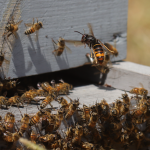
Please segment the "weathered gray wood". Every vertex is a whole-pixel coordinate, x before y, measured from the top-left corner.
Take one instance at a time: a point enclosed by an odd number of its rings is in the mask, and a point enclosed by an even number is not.
[[[129,91],[134,87],[140,87],[140,83],[142,83],[145,89],[146,88],[149,92],[148,96],[149,94],[150,96],[150,81],[149,83],[150,77],[150,67],[130,62],[126,62],[120,61],[122,62],[117,62],[112,65],[112,68],[110,68],[110,72],[106,75],[102,75],[95,67],[91,67],[90,65],[87,65],[83,67],[79,67],[78,69],[73,69],[69,72],[73,75],[77,77],[82,78],[85,80],[87,80],[98,84],[99,83],[111,85],[113,87],[117,89],[126,90],[124,91]]]
[[[20,77],[27,76],[49,72],[67,69],[76,67],[84,65],[88,60],[85,56],[86,53],[90,52],[89,48],[79,47],[75,47],[71,45],[67,45],[72,49],[72,54],[68,54],[65,50],[62,56],[56,58],[52,53],[54,49],[52,44],[51,39],[57,40],[60,36],[66,39],[81,40],[81,35],[73,31],[77,31],[83,32],[85,29],[85,33],[89,33],[87,23],[92,23],[94,32],[96,37],[97,38],[105,42],[112,42],[114,45],[113,38],[113,34],[118,33],[117,42],[116,42],[119,55],[117,58],[114,58],[115,61],[124,59],[126,56],[126,38],[128,1],[126,0],[115,0],[111,1],[107,0],[103,1],[103,0],[98,1],[96,0],[93,1],[89,0],[75,0],[77,1],[69,0],[62,1],[56,0],[43,0],[41,3],[41,0],[31,0],[33,1],[24,0],[24,5],[21,11],[22,11],[21,20],[23,20],[19,28],[18,34],[19,38],[15,40],[15,44],[13,48],[12,57],[10,61],[10,65],[8,73],[4,70],[7,77],[15,78]],[[38,19],[43,22],[44,29],[40,29],[38,41],[35,41],[35,34],[28,36],[24,35],[24,31],[27,30],[23,23],[31,23],[33,17]],[[6,8],[6,5],[0,5],[0,10],[2,7]]]

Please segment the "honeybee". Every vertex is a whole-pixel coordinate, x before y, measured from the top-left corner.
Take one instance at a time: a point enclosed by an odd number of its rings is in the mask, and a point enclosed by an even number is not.
[[[43,23],[38,21],[38,20],[37,18],[37,23],[34,23],[34,17],[33,19],[33,23],[29,23],[24,25],[27,27],[31,27],[24,32],[25,35],[29,35],[35,32],[36,32],[36,38],[38,38],[38,32],[40,28],[43,28]]]
[[[53,106],[51,104],[52,101],[54,100],[52,96],[47,96],[42,102],[40,105],[41,110],[42,109],[45,108],[49,103],[52,108]]]
[[[21,101],[20,97],[17,95],[19,94],[14,94],[16,95],[8,99],[7,103],[9,104],[7,105],[12,105],[17,104],[17,106],[20,106],[20,103],[23,107],[24,105],[23,106],[23,101]]]
[[[147,96],[148,92],[149,91],[144,88],[142,83],[139,83],[141,87],[142,88],[134,87],[130,92],[130,93],[135,94],[138,96],[139,95],[143,96],[145,99]]]
[[[4,134],[3,139],[8,142],[13,142],[18,141],[21,136],[22,138],[22,133],[21,132],[17,132],[13,133],[6,131]]]
[[[122,98],[121,98],[125,104],[130,104],[130,98],[129,98],[127,93],[125,91],[125,94],[122,94]]]
[[[12,132],[13,128],[14,128],[15,118],[14,114],[13,114],[9,112],[5,115],[4,119],[5,125],[6,130]]]
[[[105,120],[109,119],[110,115],[110,111],[108,103],[107,104],[106,100],[102,100],[101,103],[102,109],[102,113],[100,117],[101,121],[103,122]]]
[[[38,138],[36,133],[32,130],[30,136],[31,143],[32,142],[36,144],[36,142],[37,138]]]
[[[88,150],[90,150],[94,148],[94,144],[87,142],[82,142],[82,148]]]
[[[21,122],[22,123],[20,128],[20,132],[23,133],[27,130],[29,123],[29,115],[28,114],[24,114],[22,117]]]
[[[94,128],[98,119],[98,117],[97,113],[93,112],[90,117],[90,120],[88,125],[90,128]]]
[[[12,16],[11,20],[8,21],[8,23],[5,28],[6,32],[3,33],[3,37],[5,35],[7,35],[7,39],[12,33],[15,37],[16,38],[17,38],[17,34],[16,33],[18,30],[19,23],[20,25],[22,21],[21,19],[19,22],[15,23],[14,21],[14,17]],[[9,33],[9,34],[8,35],[8,33]]]
[[[66,47],[66,49],[70,54],[71,52],[70,48],[66,46],[65,41],[61,36],[58,40],[58,43],[56,43],[52,38],[52,42],[57,46],[57,50],[56,48],[52,53],[56,56],[60,56],[63,52]]]
[[[3,90],[10,90],[16,87],[17,83],[18,80],[6,80],[6,79],[2,82],[3,84]]]
[[[113,117],[119,117],[120,116],[120,112],[118,108],[114,107],[113,106],[110,110],[110,116]]]
[[[68,109],[69,108],[69,104],[67,100],[62,97],[58,97],[56,101],[58,101],[61,105],[63,109]]]
[[[120,111],[121,115],[124,115],[129,112],[129,104],[123,103],[122,104],[122,108],[121,106]]]
[[[38,94],[36,90],[30,90],[28,91],[27,91],[20,97],[21,101],[27,102],[30,103],[33,99],[35,102],[34,97],[38,96]]]
[[[75,131],[75,128],[74,127],[70,127],[66,129],[68,130],[65,132],[66,136],[66,140],[71,139],[72,139]]]
[[[6,97],[2,96],[0,96],[0,106],[2,109],[2,105],[5,105],[7,109],[8,102],[6,101],[8,101]]]
[[[74,138],[72,139],[72,143],[75,145],[80,145],[81,141],[81,138],[83,134],[83,127],[77,124],[75,129]]]
[[[55,134],[47,134],[43,136],[41,136],[39,137],[39,141],[42,142],[47,142],[51,143],[55,141],[55,136],[56,138]]]
[[[29,123],[29,126],[32,126],[39,122],[40,118],[45,114],[45,111],[42,109],[36,113],[31,119]]]
[[[44,82],[40,84],[43,90],[47,91],[49,95],[56,95],[57,97],[58,94],[57,89],[56,89],[51,86],[50,85],[48,82]]]
[[[85,119],[86,122],[88,122],[90,118],[90,108],[85,105],[83,105],[83,114],[82,118]]]
[[[71,101],[71,105],[70,103],[69,108],[65,116],[65,119],[69,119],[74,113],[76,110],[76,109],[79,105],[79,99],[75,100],[73,101],[72,99]]]
[[[72,90],[73,89],[73,85],[68,83],[64,82],[64,80],[60,79],[62,80],[58,80],[62,83],[62,85],[68,89],[68,90]]]

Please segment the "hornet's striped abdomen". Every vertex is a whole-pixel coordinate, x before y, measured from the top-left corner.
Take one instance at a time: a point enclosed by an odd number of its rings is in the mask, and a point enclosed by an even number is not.
[[[95,55],[99,63],[99,64],[103,64],[104,58],[104,52],[102,46],[99,44],[95,44],[93,47],[93,49],[95,53]]]

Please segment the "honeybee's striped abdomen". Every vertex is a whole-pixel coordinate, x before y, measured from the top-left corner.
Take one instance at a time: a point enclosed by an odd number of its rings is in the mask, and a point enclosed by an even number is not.
[[[102,64],[104,60],[104,52],[102,46],[99,44],[95,44],[93,47],[93,49],[95,53],[95,55],[100,65],[101,64]]]
[[[27,35],[31,34],[35,32],[34,28],[29,28],[31,29],[27,29],[25,32],[25,35]]]

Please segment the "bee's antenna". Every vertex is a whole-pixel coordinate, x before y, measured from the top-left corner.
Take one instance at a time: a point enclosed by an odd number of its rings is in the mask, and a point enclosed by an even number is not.
[[[83,34],[78,31],[73,31],[79,33],[83,35],[85,34]]]

